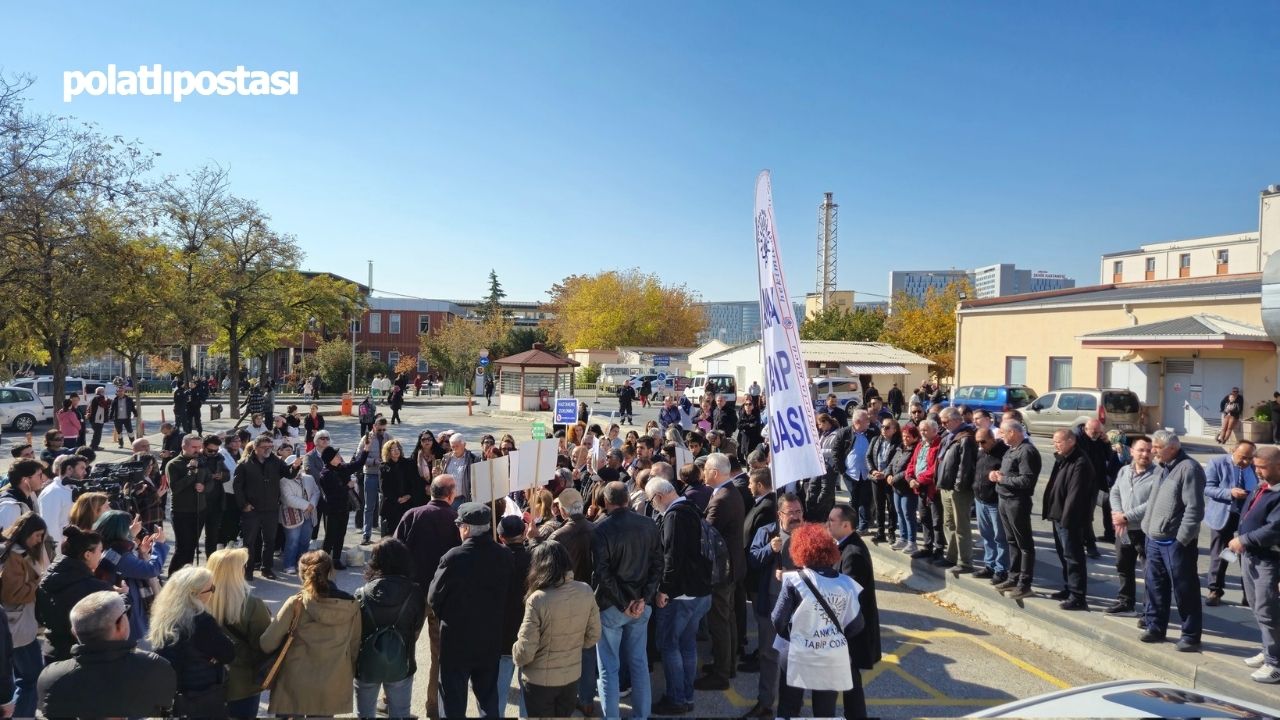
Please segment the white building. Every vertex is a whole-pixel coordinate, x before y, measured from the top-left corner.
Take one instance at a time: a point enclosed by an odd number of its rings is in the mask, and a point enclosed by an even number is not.
[[[1262,253],[1259,233],[1255,231],[1146,244],[1137,249],[1105,254],[1101,257],[1100,284],[1114,284],[1260,272],[1262,268]]]
[[[930,359],[883,343],[844,341],[802,341],[800,345],[809,377],[830,376],[859,377],[861,386],[871,379],[883,397],[894,382],[905,391],[916,387],[930,378]],[[754,381],[765,385],[761,341],[754,340],[704,356],[707,373],[734,374],[740,389],[744,389]]]

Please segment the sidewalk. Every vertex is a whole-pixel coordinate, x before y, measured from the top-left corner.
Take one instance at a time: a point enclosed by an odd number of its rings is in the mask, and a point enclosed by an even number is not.
[[[1191,688],[1204,688],[1265,705],[1275,704],[1275,687],[1253,682],[1242,660],[1259,651],[1260,634],[1250,609],[1240,605],[1242,596],[1237,565],[1228,574],[1224,603],[1217,607],[1204,606],[1202,653],[1177,652],[1172,641],[1158,644],[1141,643],[1135,616],[1108,616],[1102,612],[1114,599],[1119,586],[1113,546],[1098,542],[1101,559],[1088,561],[1088,612],[1063,611],[1047,595],[1062,588],[1062,574],[1047,521],[1040,520],[1038,507],[1033,512],[1033,528],[1036,542],[1035,597],[1013,601],[996,592],[989,581],[963,575],[957,577],[925,560],[913,560],[903,553],[890,550],[888,543],[877,545],[869,542],[877,574],[996,625],[1028,641],[1118,677],[1160,679]],[[1208,564],[1208,528],[1202,530],[1200,545],[1202,598],[1208,596],[1204,585]],[[1171,611],[1169,638],[1177,640],[1179,617],[1175,606]],[[975,567],[981,568],[981,541],[973,525]],[[1141,568],[1138,572],[1138,598],[1145,598]]]

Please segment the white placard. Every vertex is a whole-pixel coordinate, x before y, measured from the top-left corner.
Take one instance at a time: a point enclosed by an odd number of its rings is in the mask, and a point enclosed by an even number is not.
[[[797,324],[786,287],[778,247],[772,202],[769,170],[760,172],[756,182],[754,227],[760,294],[761,333],[765,368],[771,468],[774,486],[781,490],[800,480],[825,474],[818,444],[815,416],[805,364],[800,348]]]
[[[470,465],[470,475],[472,490],[472,500],[476,502],[487,503],[508,494],[509,479],[507,473],[507,462],[504,457],[480,462]]]
[[[694,457],[691,451],[686,447],[682,445],[677,445],[675,449],[676,457],[676,470],[683,468],[686,464],[690,464],[694,462]]]
[[[550,482],[555,472],[559,441],[555,438],[544,440],[532,440],[518,444],[518,471],[512,484],[515,489],[527,490],[542,487]]]

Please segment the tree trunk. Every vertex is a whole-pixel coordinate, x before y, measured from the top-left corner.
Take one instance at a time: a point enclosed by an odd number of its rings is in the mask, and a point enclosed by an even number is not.
[[[193,370],[192,364],[194,361],[192,350],[193,342],[185,342],[182,348],[182,360],[183,370],[182,379],[184,387],[191,378]],[[131,366],[131,371],[134,369]]]
[[[234,314],[229,320],[228,335],[229,375],[230,379],[228,391],[229,395],[229,405],[231,414],[238,417],[240,372],[240,347],[235,335],[238,329],[238,322]]]
[[[137,353],[125,356],[129,364],[128,376],[134,378],[134,393],[135,407],[139,420],[138,427],[139,425],[138,435],[142,436],[141,423],[142,402],[141,393],[141,381],[138,376],[138,370],[137,365],[139,357]]]

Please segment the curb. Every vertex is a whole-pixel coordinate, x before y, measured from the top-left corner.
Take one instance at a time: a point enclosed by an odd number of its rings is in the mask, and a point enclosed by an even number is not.
[[[877,575],[901,586],[935,598],[1029,642],[1119,678],[1155,678],[1189,688],[1208,690],[1266,706],[1275,705],[1274,687],[1254,682],[1249,678],[1250,671],[1242,663],[1200,653],[1181,653],[1174,649],[1173,643],[1143,644],[1133,616],[1109,617],[1096,608],[1088,612],[1065,612],[1041,596],[1015,601],[998,594],[987,581],[964,575],[956,577],[938,567],[918,561],[882,546],[867,543],[873,557]],[[1176,633],[1176,621],[1170,627]],[[1213,644],[1210,636],[1205,645]]]

